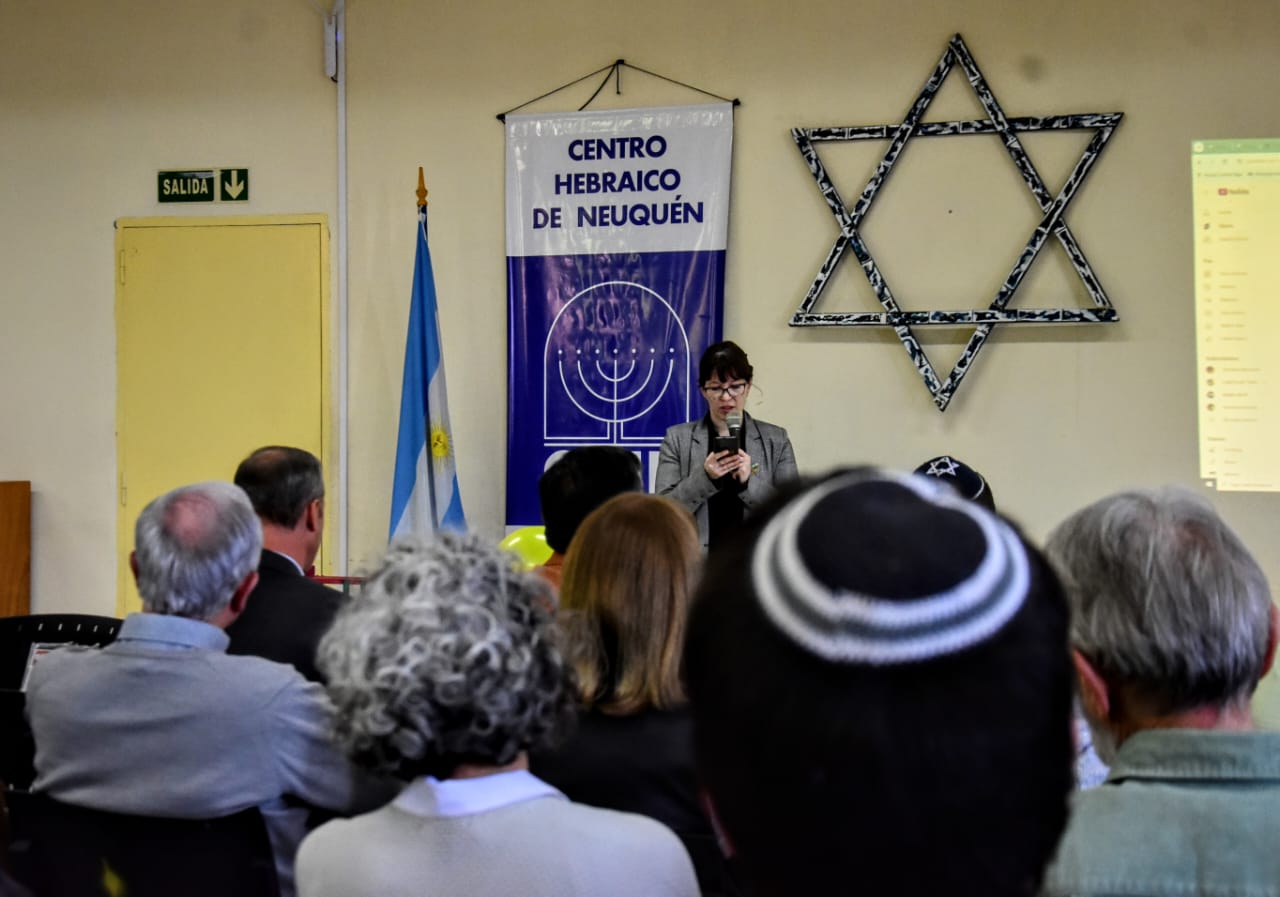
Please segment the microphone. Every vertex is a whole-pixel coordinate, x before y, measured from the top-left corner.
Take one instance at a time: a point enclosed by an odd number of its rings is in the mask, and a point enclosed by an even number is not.
[[[743,416],[741,411],[733,411],[726,415],[725,420],[730,437],[737,441],[740,449],[741,445],[741,433]]]

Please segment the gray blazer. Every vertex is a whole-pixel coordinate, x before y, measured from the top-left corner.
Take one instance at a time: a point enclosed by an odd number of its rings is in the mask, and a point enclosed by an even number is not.
[[[661,446],[655,484],[655,494],[666,496],[686,506],[695,516],[702,548],[707,549],[709,524],[707,501],[717,490],[702,466],[709,450],[705,417],[668,428]],[[793,450],[785,429],[744,415],[745,449],[752,461],[753,471],[740,497],[748,512],[768,498],[776,485],[799,476]]]

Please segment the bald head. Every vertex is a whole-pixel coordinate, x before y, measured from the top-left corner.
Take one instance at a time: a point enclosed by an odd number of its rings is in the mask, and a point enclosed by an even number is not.
[[[207,482],[178,488],[152,501],[139,516],[135,530],[135,564],[139,590],[145,611],[209,621],[224,611],[238,587],[257,567],[262,545],[261,526],[247,497],[240,488],[225,482]]]

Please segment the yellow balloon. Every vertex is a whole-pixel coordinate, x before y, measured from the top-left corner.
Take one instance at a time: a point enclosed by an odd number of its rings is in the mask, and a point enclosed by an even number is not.
[[[553,551],[547,543],[545,536],[545,527],[539,526],[526,526],[509,533],[500,543],[500,547],[517,555],[521,560],[525,569],[530,569],[543,565],[551,556]]]

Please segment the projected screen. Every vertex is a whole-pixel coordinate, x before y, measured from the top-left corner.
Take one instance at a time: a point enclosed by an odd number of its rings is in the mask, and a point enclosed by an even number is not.
[[[1276,352],[1276,334],[1280,332],[1280,175],[1280,139],[1205,140],[1192,143],[1192,159],[1200,472],[1206,486],[1224,491],[1280,491],[1280,353]]]

